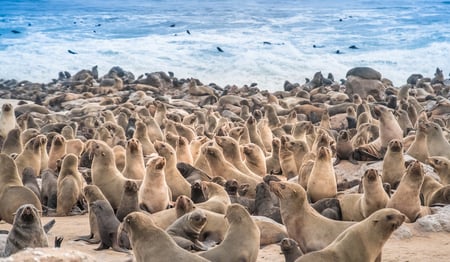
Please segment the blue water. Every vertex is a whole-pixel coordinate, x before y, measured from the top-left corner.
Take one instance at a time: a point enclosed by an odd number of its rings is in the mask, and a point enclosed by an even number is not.
[[[74,73],[81,69],[98,65],[100,74],[104,74],[113,66],[118,65],[138,75],[155,71],[173,71],[178,78],[195,77],[206,83],[214,82],[220,85],[233,84],[241,85],[257,82],[261,89],[281,90],[284,80],[303,83],[305,77],[311,78],[315,71],[332,72],[337,79],[344,78],[347,70],[356,66],[371,66],[393,81],[396,86],[403,84],[411,73],[420,73],[432,77],[436,67],[440,67],[447,75],[450,70],[450,1],[421,0],[417,1],[347,1],[293,1],[255,0],[208,1],[194,0],[176,1],[112,0],[108,1],[0,0],[0,78],[48,82],[63,70]],[[348,49],[353,44],[359,49]],[[225,52],[218,52],[217,47],[221,48]],[[71,55],[68,50],[76,52]]]

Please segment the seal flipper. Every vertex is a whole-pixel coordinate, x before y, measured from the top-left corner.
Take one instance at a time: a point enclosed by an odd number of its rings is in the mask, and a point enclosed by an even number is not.
[[[111,248],[116,251],[118,252],[127,253],[127,254],[130,253],[129,251],[125,249],[120,247],[118,243],[118,237],[117,232],[113,232],[115,233],[110,233],[111,238],[112,240],[112,244]]]
[[[102,242],[101,242],[99,247],[95,249],[94,250],[98,251],[106,249],[109,249],[109,246]]]
[[[64,239],[64,237],[60,236],[62,237],[55,236],[54,247],[56,248],[60,248],[62,243]]]
[[[53,219],[51,220],[43,226],[43,228],[45,232],[46,233],[47,233],[52,229],[56,222],[55,219]]]

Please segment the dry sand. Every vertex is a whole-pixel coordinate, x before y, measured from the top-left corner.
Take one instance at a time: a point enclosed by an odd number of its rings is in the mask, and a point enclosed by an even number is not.
[[[427,233],[423,233],[416,230],[414,224],[405,225],[413,232],[413,237],[406,239],[399,239],[394,234],[386,244],[383,250],[383,261],[410,262],[417,261],[450,261],[450,233],[441,232]],[[101,261],[115,262],[124,261],[129,261],[133,256],[109,250],[95,251],[94,249],[99,245],[91,245],[80,242],[73,241],[73,239],[80,235],[87,235],[89,231],[88,216],[83,214],[83,216],[63,217],[56,217],[56,223],[53,229],[49,233],[49,238],[50,246],[53,246],[53,241],[55,236],[64,236],[64,240],[62,246],[63,249],[71,249],[81,251],[91,255]],[[258,261],[268,261],[273,262],[280,261],[284,261],[284,257],[280,253],[280,249],[278,245],[269,245],[260,249]],[[0,229],[10,230],[11,225],[1,222]],[[43,223],[47,222],[52,218],[48,217],[43,217]]]

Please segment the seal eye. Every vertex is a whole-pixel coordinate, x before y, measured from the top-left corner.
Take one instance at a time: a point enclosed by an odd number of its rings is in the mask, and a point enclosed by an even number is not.
[[[281,189],[285,189],[287,187],[283,184],[280,184]]]
[[[393,215],[388,215],[386,216],[387,220],[392,220],[393,219]]]
[[[130,223],[131,221],[130,217],[129,219],[128,217],[126,220],[127,223]]]

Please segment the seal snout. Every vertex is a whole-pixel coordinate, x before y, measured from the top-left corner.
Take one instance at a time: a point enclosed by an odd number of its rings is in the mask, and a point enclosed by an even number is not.
[[[378,174],[376,170],[372,169],[370,169],[366,171],[367,177],[369,182],[372,182],[377,180],[377,178]]]

